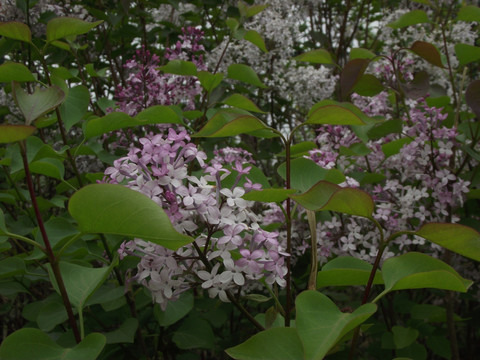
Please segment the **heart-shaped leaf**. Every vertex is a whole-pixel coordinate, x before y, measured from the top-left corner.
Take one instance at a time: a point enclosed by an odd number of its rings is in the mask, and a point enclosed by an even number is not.
[[[430,63],[441,68],[444,68],[443,61],[442,63],[441,55],[437,48],[432,44],[427,42],[421,41],[415,41],[410,48],[410,50],[418,55]]]
[[[13,92],[14,98],[24,117],[27,125],[29,125],[36,119],[54,109],[62,103],[65,98],[65,93],[58,86],[54,85],[44,88],[35,88],[34,94],[29,94],[22,89],[18,83],[14,83]]]
[[[321,360],[341,339],[346,334],[361,324],[376,312],[376,305],[372,304],[365,304],[356,309],[353,313],[343,313],[337,307],[328,297],[316,291],[304,291],[296,298],[296,310],[297,314],[296,321],[297,330],[305,350],[304,358],[312,360]]]
[[[424,238],[445,248],[475,260],[480,261],[480,233],[474,229],[460,224],[442,223],[429,223],[422,226],[415,234]]]
[[[80,230],[86,233],[104,233],[121,235],[129,237],[135,237],[150,241],[173,250],[177,249],[194,241],[191,237],[178,233],[173,227],[168,217],[160,206],[143,194],[120,185],[106,184],[93,184],[85,187],[76,192],[71,198],[68,206],[70,214],[78,222]]]

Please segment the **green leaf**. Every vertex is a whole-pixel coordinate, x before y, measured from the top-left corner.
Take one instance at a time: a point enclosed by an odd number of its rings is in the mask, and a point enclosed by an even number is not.
[[[17,63],[11,62],[6,62],[0,66],[0,82],[6,82],[8,83],[12,81],[21,82],[30,82],[37,81],[33,75],[30,71],[25,65]]]
[[[265,45],[265,43],[263,39],[259,33],[257,31],[253,30],[248,30],[244,36],[244,39],[250,42],[256,46],[262,51],[265,53],[269,52],[268,51]]]
[[[328,210],[353,215],[365,217],[371,219],[374,208],[374,202],[370,195],[362,190],[354,188],[342,187],[324,181],[320,181],[305,193],[298,195],[291,195],[289,196],[301,205],[310,210],[319,211]]]
[[[427,42],[421,41],[415,41],[410,48],[410,50],[430,63],[441,68],[444,68],[443,61],[442,63],[441,55],[437,48],[432,44]]]
[[[25,24],[18,22],[5,22],[0,24],[0,36],[2,36],[16,40],[19,40],[24,42],[31,43],[31,32],[29,27]]]
[[[176,60],[171,60],[165,65],[158,68],[165,73],[188,76],[193,76],[197,75],[197,69],[196,65],[192,62],[183,60],[175,59]]]
[[[291,188],[300,191],[306,191],[321,180],[327,180],[339,183],[345,181],[345,177],[335,169],[328,170],[318,166],[314,161],[302,157],[302,158],[293,159],[291,162]],[[277,170],[279,175],[284,179],[286,179],[286,164],[282,163]]]
[[[239,26],[239,22],[234,18],[227,18],[226,21],[225,20],[227,26],[228,26],[232,33],[236,32]]]
[[[42,306],[36,318],[36,321],[39,327],[42,331],[49,332],[53,330],[56,326],[63,323],[68,319],[68,315],[62,302],[60,301],[54,301],[52,302],[48,302]]]
[[[242,196],[245,200],[253,201],[266,202],[264,203],[275,202],[280,203],[287,199],[289,195],[294,193],[297,191],[293,189],[279,189],[269,188],[271,189],[257,190],[253,190],[249,192]]]
[[[317,276],[317,288],[328,286],[343,286],[366,285],[373,267],[366,261],[348,256],[341,256],[330,261],[322,267],[322,269]],[[383,284],[383,280],[379,271],[377,271],[374,278],[373,284]]]
[[[376,310],[375,304],[365,304],[356,309],[353,313],[343,313],[337,307],[328,297],[316,291],[303,291],[297,298],[295,302],[297,315],[296,322],[297,330],[305,350],[305,359],[318,360],[323,359],[326,355],[342,338],[346,334],[361,324],[371,316]]]
[[[428,16],[425,11],[421,10],[413,10],[409,12],[404,14],[400,18],[393,22],[387,25],[388,26],[394,29],[397,29],[405,27],[422,23],[430,23]]]
[[[106,184],[93,184],[80,189],[71,197],[68,208],[71,215],[78,222],[80,230],[86,233],[100,233],[115,234],[130,237],[137,237],[163,246],[170,249],[175,250],[194,241],[190,237],[179,233],[173,228],[168,217],[160,206],[143,194],[120,185]]]
[[[59,108],[60,113],[63,121],[65,125],[65,129],[68,131],[83,118],[87,111],[90,99],[90,94],[87,88],[83,85],[79,85],[69,89],[67,97],[63,103]]]
[[[381,123],[372,128],[367,132],[369,139],[376,140],[384,137],[390,134],[395,133],[400,134],[402,130],[403,126],[403,121],[400,119],[392,119]]]
[[[24,117],[27,125],[29,125],[36,119],[54,109],[62,103],[65,98],[65,94],[58,86],[54,85],[47,88],[35,88],[34,93],[30,94],[22,90],[19,84],[15,83],[13,91],[14,98]]]
[[[26,270],[25,262],[18,257],[9,257],[4,259],[0,260],[0,279],[7,278],[12,276],[24,274]]]
[[[404,328],[406,327],[396,325],[392,327],[393,337],[396,349],[401,349],[406,347],[410,345],[418,338],[419,332],[418,330],[411,328]]]
[[[290,195],[291,198],[305,208],[309,210],[315,211],[323,207],[335,192],[341,188],[337,185],[323,180],[316,183],[308,189],[305,193],[297,195]]]
[[[184,320],[178,329],[173,335],[172,340],[180,349],[188,350],[186,349],[213,349],[215,344],[215,336],[209,322],[203,319],[191,317]]]
[[[384,90],[383,84],[373,75],[369,74],[365,74],[360,77],[358,81],[353,88],[353,92],[354,92],[362,96],[367,96],[369,97],[374,96]]]
[[[292,158],[299,157],[303,157],[303,155],[308,155],[309,151],[309,150],[316,149],[317,145],[312,141],[304,141],[291,146],[290,151],[290,157]],[[285,157],[286,155],[285,149],[279,153],[278,152],[277,156]]]
[[[35,132],[36,128],[32,126],[20,125],[0,125],[0,143],[10,143],[19,141],[23,140],[27,138]]]
[[[175,323],[185,317],[193,308],[194,303],[194,299],[193,295],[191,291],[181,294],[178,300],[168,302],[165,311],[161,310],[159,306],[155,306],[154,311],[154,315],[160,326],[169,326]]]
[[[222,102],[222,103],[245,110],[260,113],[266,113],[257,107],[251,100],[244,96],[240,94],[234,93],[236,94],[233,94]]]
[[[429,223],[422,226],[415,234],[424,238],[445,248],[469,258],[480,261],[480,233],[472,228],[460,224],[440,223]]]
[[[224,111],[219,111],[207,122],[201,130],[191,137],[224,137],[235,136],[241,134],[248,134],[260,130],[266,130],[271,131],[272,129],[266,125],[259,119],[251,115],[243,114],[236,114]]]
[[[138,320],[135,318],[127,318],[117,329],[110,332],[104,334],[106,338],[106,344],[125,343],[134,343],[135,333],[138,327]]]
[[[220,84],[223,79],[224,75],[221,73],[213,74],[207,71],[201,71],[199,72],[198,72],[197,76],[202,86],[206,91],[210,92],[214,89]]]
[[[92,360],[96,359],[103,349],[106,342],[105,336],[98,333],[91,333],[84,338],[81,343],[72,348],[64,348],[55,343],[48,335],[39,329],[23,328],[9,335],[2,343],[0,347],[0,358],[3,360],[54,360]]]
[[[457,57],[459,61],[459,65],[461,66],[480,60],[480,47],[475,46],[461,43],[457,43],[456,45],[455,43],[455,52]]]
[[[346,100],[348,96],[352,91],[355,86],[363,75],[370,61],[367,59],[354,59],[347,62],[342,71],[340,75],[340,86],[342,99]]]
[[[234,347],[225,350],[228,355],[235,359],[244,360],[297,360],[304,359],[304,353],[302,343],[295,328],[275,327],[256,334],[243,343]]]
[[[268,4],[263,4],[265,5],[255,5],[249,6],[246,8],[245,15],[247,18],[252,17],[257,14],[259,13],[269,6]]]
[[[473,80],[468,86],[465,93],[465,100],[467,104],[473,111],[477,116],[478,117],[480,117],[480,80]]]
[[[401,138],[396,140],[395,140],[382,145],[381,146],[386,159],[391,156],[399,153],[402,147],[412,142],[412,139],[408,138]]]
[[[362,111],[352,104],[348,103],[342,103],[331,100],[323,100],[314,105],[310,110],[308,114],[306,124],[314,124],[319,125],[323,124],[338,125],[365,125],[367,116],[361,112]]]
[[[350,60],[357,59],[367,59],[371,60],[375,58],[376,56],[376,54],[371,51],[367,49],[361,48],[352,48],[350,54]]]
[[[51,158],[44,158],[30,163],[29,167],[31,172],[34,173],[40,174],[60,180],[63,180],[65,171],[64,167],[63,162],[57,159]]]
[[[182,120],[173,109],[167,106],[157,105],[148,108],[137,114],[134,118],[122,112],[113,112],[103,117],[90,120],[86,125],[85,130],[85,135],[86,139],[97,136],[113,131],[131,127],[155,124],[164,123],[182,124]]]
[[[252,68],[244,64],[231,64],[227,70],[227,77],[231,79],[238,80],[251,85],[262,88],[267,88],[260,80],[258,76]]]
[[[459,11],[456,20],[465,21],[471,21],[480,22],[480,9],[478,6],[472,5],[466,5],[468,6],[463,6]]]
[[[385,290],[373,301],[375,302],[388,292],[396,290],[428,288],[432,288],[456,291],[462,292],[466,292],[473,282],[462,278],[454,269],[442,261],[424,254],[415,252],[410,252],[399,256],[390,258],[385,261],[382,268],[382,274],[385,285]]]
[[[103,22],[102,20],[91,23],[77,18],[62,17],[58,17],[50,20],[47,24],[46,34],[47,38],[47,43],[51,43],[55,40],[71,36],[75,36],[87,33],[89,31]]]
[[[312,63],[319,64],[334,64],[334,63],[330,54],[327,50],[321,49],[316,49],[318,50],[313,50],[294,57],[294,60],[299,61]]]
[[[102,284],[106,279],[115,264],[115,263],[108,267],[93,268],[81,266],[76,264],[63,261],[60,261],[59,264],[61,273],[70,302],[79,309],[82,309],[87,300]],[[60,294],[56,280],[56,279],[50,266],[49,271],[50,279],[54,288]]]

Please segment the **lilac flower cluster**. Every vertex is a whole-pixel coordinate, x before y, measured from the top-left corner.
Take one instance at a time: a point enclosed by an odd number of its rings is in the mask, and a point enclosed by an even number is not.
[[[184,76],[162,73],[159,69],[161,58],[142,47],[131,60],[128,60],[124,66],[128,73],[125,86],[119,85],[115,94],[119,110],[133,116],[142,110],[153,105],[161,105],[184,104],[187,110],[193,109],[195,105],[195,97],[201,93],[201,87],[197,78],[192,76]],[[177,59],[191,61],[196,65],[198,70],[206,70],[202,53],[205,49],[201,43],[203,36],[203,32],[193,27],[182,28],[183,34],[173,48],[166,50],[165,57],[168,61]]]
[[[325,169],[338,168],[346,175],[367,171],[384,177],[383,181],[363,187],[373,195],[376,205],[374,217],[386,230],[386,236],[398,230],[414,230],[424,223],[439,221],[458,222],[459,218],[450,211],[462,205],[470,183],[457,176],[453,166],[457,161],[455,150],[458,146],[456,139],[458,133],[456,129],[443,126],[447,116],[441,109],[427,106],[424,99],[420,99],[409,108],[403,118],[404,124],[402,134],[390,134],[380,139],[370,141],[366,144],[370,151],[365,157],[352,157],[339,153],[340,146],[347,147],[361,142],[350,129],[338,126],[325,126],[319,129],[320,133],[317,138],[319,148],[311,151],[309,158]],[[371,262],[376,255],[378,250],[379,233],[369,221],[354,217],[343,218],[341,222],[335,217],[318,225],[319,256],[325,262],[329,255],[352,255]],[[396,252],[411,247],[425,244],[423,238],[410,239],[403,236],[396,239],[391,246],[397,248]],[[397,153],[385,155],[382,146],[400,138],[406,139],[404,144]],[[380,108],[382,104],[388,106],[380,93],[380,101],[376,103],[376,109],[372,108],[369,102],[357,95],[358,104],[365,104],[367,111],[381,113],[389,110]],[[390,251],[385,256],[393,256],[394,252]]]
[[[115,161],[114,166],[106,169],[107,182],[123,184],[148,196],[163,208],[176,229],[195,238],[195,242],[176,251],[139,239],[124,243],[119,250],[121,256],[132,255],[141,257],[134,279],[144,285],[152,292],[154,300],[164,308],[168,301],[176,300],[182,292],[199,284],[212,298],[217,296],[223,301],[229,301],[228,292],[235,289],[245,293],[258,280],[264,279],[267,284],[285,286],[286,267],[284,263],[285,252],[278,239],[278,233],[265,231],[260,226],[262,218],[252,211],[253,202],[244,200],[242,196],[251,189],[260,189],[262,185],[253,183],[249,178],[251,154],[240,149],[228,148],[217,151],[214,159],[210,163],[205,162],[207,156],[194,145],[184,128],[176,131],[170,127],[168,133],[150,134],[140,140],[141,147],[132,147],[127,155]],[[200,166],[200,177],[189,175],[188,168],[193,165]],[[227,177],[233,177],[233,185],[228,187],[224,185]]]

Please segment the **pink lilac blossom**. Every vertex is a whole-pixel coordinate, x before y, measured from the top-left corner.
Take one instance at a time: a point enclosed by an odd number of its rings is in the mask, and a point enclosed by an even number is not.
[[[249,183],[251,188],[260,188],[258,183],[247,182],[251,166],[245,161],[252,156],[247,152],[236,149],[237,156],[231,157],[233,152],[228,152],[228,157],[235,165],[229,169],[222,164],[225,153],[220,151],[212,162],[205,163],[206,155],[193,144],[184,129],[169,129],[168,133],[150,134],[139,140],[140,147],[132,147],[127,155],[115,161],[113,166],[105,170],[106,182],[123,184],[148,196],[165,210],[176,230],[194,237],[197,247],[191,244],[174,251],[169,250],[138,238],[125,243],[118,249],[121,257],[129,255],[140,257],[136,275],[131,279],[145,285],[152,293],[153,299],[165,308],[169,301],[175,301],[182,292],[199,284],[212,297],[218,297],[223,301],[228,301],[228,291],[240,291],[244,293],[254,286],[254,282],[263,278],[269,284],[285,285],[286,266],[284,262],[285,252],[276,232],[265,231],[260,226],[263,219],[252,211],[253,202],[244,200],[242,196],[248,191],[243,184]],[[189,175],[188,169],[193,163],[202,168],[200,177]],[[231,188],[223,187],[222,180],[230,174],[235,177],[234,184]],[[235,259],[232,252],[239,254]]]

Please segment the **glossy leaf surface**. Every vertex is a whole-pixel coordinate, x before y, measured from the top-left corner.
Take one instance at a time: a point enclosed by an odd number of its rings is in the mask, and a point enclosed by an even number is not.
[[[31,32],[29,27],[25,24],[20,22],[16,22],[12,21],[13,22],[4,22],[0,24],[0,35],[11,39],[18,40],[25,42],[31,43]]]
[[[35,81],[35,78],[28,68],[24,65],[19,63],[9,62],[0,65],[0,82],[4,82],[8,83],[12,81],[21,82],[31,82]]]
[[[312,107],[308,114],[306,124],[314,124],[321,125],[319,124],[342,125],[363,125],[366,123],[365,119],[367,116],[360,111],[357,107],[349,103],[341,103],[330,100],[323,100]]]

